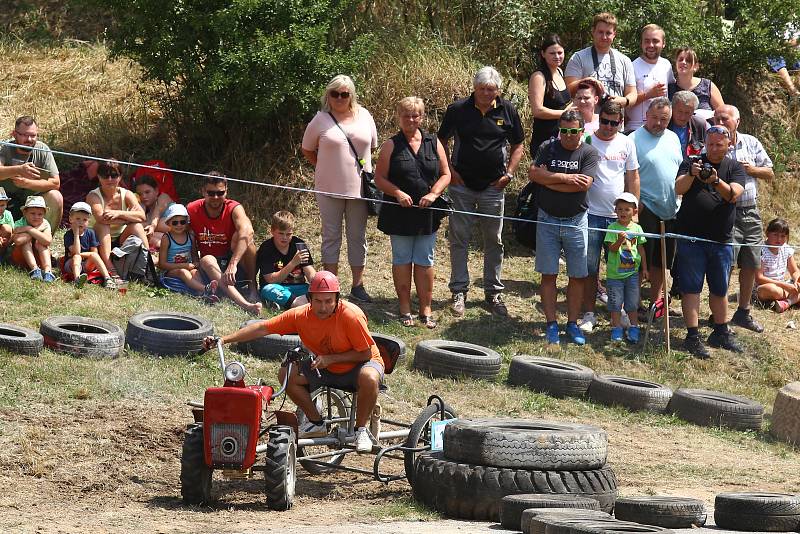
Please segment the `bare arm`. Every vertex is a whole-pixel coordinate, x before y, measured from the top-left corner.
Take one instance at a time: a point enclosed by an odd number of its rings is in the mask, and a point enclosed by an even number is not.
[[[572,76],[565,76],[565,83],[570,93],[570,94],[574,95],[578,84],[580,80],[578,77]]]
[[[774,177],[774,171],[772,167],[758,167],[742,161],[742,165],[744,168],[746,173],[751,176],[757,179],[768,180],[772,180]]]
[[[544,106],[544,98],[546,86],[544,75],[537,71],[530,77],[528,87],[528,97],[533,117],[537,119],[548,120],[557,119],[561,117],[565,110],[558,110],[549,108]]]
[[[622,107],[631,107],[635,105],[637,101],[637,92],[636,85],[627,85],[624,90],[623,97],[615,97],[615,101],[619,103]]]
[[[370,347],[363,351],[359,351],[351,350],[343,353],[323,355],[317,355],[317,357],[310,366],[315,369],[323,369],[328,367],[329,365],[339,363],[361,363],[369,361],[372,355]]]
[[[0,166],[0,181],[17,177],[29,180],[38,180],[40,176],[40,172],[33,163],[25,163],[20,165]]]
[[[458,172],[452,164],[450,157],[449,140],[440,138],[438,139],[443,147],[451,178],[449,182],[453,185],[463,186],[464,184],[463,180]]]
[[[306,160],[313,166],[316,167],[317,163],[317,151],[312,151],[301,148],[301,151]]]
[[[625,172],[625,191],[633,194],[638,200],[640,196],[640,176],[637,168],[633,170],[630,170]]]
[[[248,246],[253,241],[254,231],[250,220],[245,213],[243,206],[239,205],[232,212],[232,217],[238,238],[235,242],[231,243],[232,254],[228,266],[227,271],[233,268],[235,270],[237,265]]]
[[[40,230],[32,227],[27,231],[31,238],[39,243],[44,246],[49,246],[52,241],[52,236],[51,231],[48,227],[44,230]]]
[[[710,103],[711,107],[715,110],[724,105],[725,105],[723,98],[719,89],[716,84],[712,80],[711,84],[710,97]]]
[[[113,220],[118,221],[122,221],[128,223],[140,223],[144,222],[146,216],[144,210],[133,192],[126,190],[125,193],[125,203],[127,207],[127,210],[110,210],[114,215]]]
[[[60,179],[59,175],[54,175],[44,179],[36,179],[26,178],[18,175],[9,179],[18,187],[36,192],[46,192],[52,190],[58,190],[60,186]],[[23,167],[24,165],[18,166]]]
[[[536,166],[532,164],[529,170],[529,180],[552,190],[562,192],[574,192],[585,191],[590,188],[593,181],[593,177],[582,174],[572,174],[558,173],[549,171],[545,165]]]

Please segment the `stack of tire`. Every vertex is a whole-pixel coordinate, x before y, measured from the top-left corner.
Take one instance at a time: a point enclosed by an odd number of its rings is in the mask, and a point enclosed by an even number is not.
[[[509,495],[537,493],[591,497],[598,502],[599,509],[608,513],[613,509],[617,491],[616,479],[613,471],[607,464],[607,435],[602,429],[588,425],[537,420],[513,419],[458,419],[445,426],[442,451],[423,453],[416,460],[412,485],[415,500],[449,517],[466,519],[500,521],[501,499]]]
[[[800,495],[773,493],[760,493],[744,492],[742,493],[726,493],[718,494],[715,499],[714,520],[718,527],[741,531],[776,532],[795,532],[800,530]]]

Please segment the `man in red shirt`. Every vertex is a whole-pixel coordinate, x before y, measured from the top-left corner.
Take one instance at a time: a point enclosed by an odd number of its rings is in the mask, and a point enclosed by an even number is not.
[[[266,321],[252,324],[221,338],[223,343],[246,342],[265,335],[297,333],[303,343],[315,356],[314,361],[304,361],[297,367],[292,368],[286,392],[292,400],[306,415],[308,420],[299,427],[300,437],[326,435],[326,427],[321,416],[309,393],[324,385],[335,387],[351,387],[357,389],[357,402],[355,448],[359,452],[370,452],[373,444],[366,426],[377,400],[380,383],[384,374],[383,361],[377,346],[369,333],[366,317],[361,309],[350,303],[340,300],[340,283],[332,272],[318,271],[310,283],[309,292],[310,303],[287,311]],[[207,351],[217,342],[212,335],[203,340]],[[278,378],[283,382],[287,368],[281,367]]]
[[[212,172],[206,179],[202,188],[203,198],[193,201],[187,205],[191,228],[194,233],[201,258],[199,268],[208,282],[215,280],[219,281],[221,290],[239,306],[247,311],[256,315],[260,313],[262,305],[258,297],[255,279],[256,270],[255,266],[256,252],[253,226],[242,205],[237,202],[227,198],[227,180],[220,173]],[[237,281],[249,282],[251,302],[244,298],[236,287]]]

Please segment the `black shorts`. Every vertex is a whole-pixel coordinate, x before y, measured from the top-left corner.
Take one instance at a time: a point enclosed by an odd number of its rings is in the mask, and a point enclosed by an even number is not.
[[[378,363],[372,360],[365,362],[342,374],[333,373],[325,369],[319,370],[319,376],[317,370],[311,369],[311,360],[307,359],[300,362],[299,372],[309,381],[309,390],[313,391],[323,386],[329,386],[350,391],[357,390],[359,373],[362,367],[366,366],[375,368],[379,372],[381,381],[383,380],[384,374],[383,367]]]
[[[645,233],[660,234],[661,230],[660,225],[661,220],[643,204],[640,204],[639,215],[639,223]],[[661,239],[648,237],[644,246],[648,268],[658,267],[662,267],[661,246]],[[667,269],[671,269],[674,261],[676,248],[676,242],[674,238],[665,238]],[[676,222],[674,219],[665,221],[665,232],[670,233],[675,231]]]

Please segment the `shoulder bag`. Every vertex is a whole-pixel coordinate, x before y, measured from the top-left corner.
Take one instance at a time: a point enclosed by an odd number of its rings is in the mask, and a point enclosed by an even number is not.
[[[376,185],[374,179],[374,173],[365,170],[363,160],[359,157],[357,152],[349,137],[336,119],[333,114],[329,112],[330,116],[336,125],[343,133],[353,153],[360,172],[361,186],[361,197],[366,200],[367,208],[369,216],[375,216],[379,214],[383,195]]]

